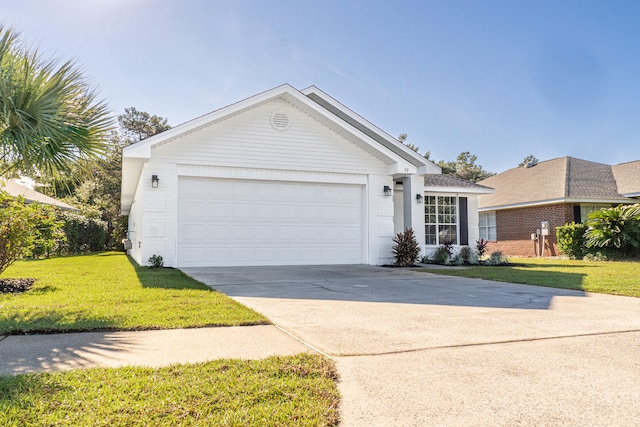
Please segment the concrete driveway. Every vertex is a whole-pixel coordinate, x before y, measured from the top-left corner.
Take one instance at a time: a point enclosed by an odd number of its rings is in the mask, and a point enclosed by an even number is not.
[[[505,425],[636,426],[640,417],[640,299],[592,294],[539,287],[433,275],[409,270],[357,265],[344,266],[184,268],[186,273],[266,315],[277,325],[301,341],[335,359],[341,376],[340,388],[343,398],[341,410],[343,426]]]

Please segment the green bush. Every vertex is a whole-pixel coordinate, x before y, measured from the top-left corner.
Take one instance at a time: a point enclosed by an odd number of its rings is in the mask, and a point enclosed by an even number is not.
[[[640,204],[633,205],[621,205],[612,208],[599,210],[590,214],[586,222],[588,228],[585,234],[587,248],[605,248],[616,249],[624,256],[632,256],[640,254]]]
[[[494,251],[494,252],[490,254],[489,258],[487,259],[487,263],[491,265],[505,265],[509,263],[509,262],[506,256],[500,251]]]
[[[154,254],[148,259],[149,267],[152,268],[162,268],[164,265],[163,257],[159,255]]]
[[[56,239],[60,237],[59,228],[60,224],[54,219],[53,210],[49,207],[37,204],[27,204],[23,198],[14,198],[5,192],[0,192],[0,273],[15,261],[31,254],[36,244],[40,247],[48,250],[54,246]]]
[[[62,227],[67,241],[61,242],[58,247],[58,255],[79,254],[105,250],[105,246],[107,238],[107,223],[99,219],[89,218],[72,211],[58,211],[56,218],[64,223]]]
[[[473,252],[469,246],[463,246],[460,250],[459,254],[458,254],[463,263],[469,263],[474,254],[473,253]]]
[[[561,253],[572,259],[582,259],[588,252],[584,235],[587,230],[587,226],[585,224],[572,222],[556,228],[556,233],[558,248]]]
[[[431,260],[434,264],[445,265],[450,264],[451,260],[451,255],[448,249],[444,246],[439,246],[431,256]]]
[[[406,267],[413,266],[418,261],[420,253],[419,245],[411,228],[407,228],[402,232],[397,234],[392,241],[396,244],[392,247],[392,251],[394,258],[395,266]]]

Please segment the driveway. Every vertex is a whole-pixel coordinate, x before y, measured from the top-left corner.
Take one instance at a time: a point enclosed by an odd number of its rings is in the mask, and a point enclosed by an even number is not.
[[[556,289],[434,275],[407,270],[358,265],[342,266],[184,268],[186,273],[266,315],[278,326],[313,348],[335,359],[341,376],[343,426],[511,425],[636,425],[640,416],[640,299],[583,293]]]

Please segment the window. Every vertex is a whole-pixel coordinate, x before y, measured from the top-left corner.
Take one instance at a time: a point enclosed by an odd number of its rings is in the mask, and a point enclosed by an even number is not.
[[[612,206],[610,205],[595,205],[581,204],[580,207],[580,212],[581,222],[585,222],[587,219],[589,214],[604,208],[609,208]]]
[[[457,197],[453,196],[425,196],[425,232],[427,245],[441,245],[446,239],[456,245],[458,241],[458,226]]]
[[[496,233],[496,212],[484,212],[479,214],[479,236],[481,239],[493,241],[497,240]]]

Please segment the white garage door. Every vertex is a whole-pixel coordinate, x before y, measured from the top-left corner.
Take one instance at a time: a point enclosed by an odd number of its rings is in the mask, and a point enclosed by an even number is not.
[[[239,180],[179,177],[178,237],[178,266],[288,265],[323,264],[354,264],[363,262],[363,185],[351,185]]]

